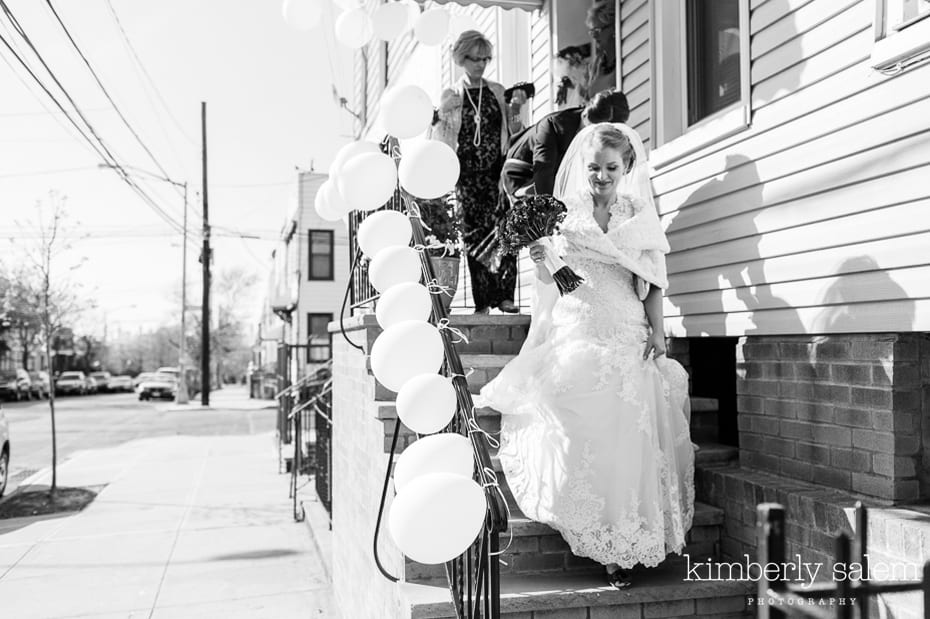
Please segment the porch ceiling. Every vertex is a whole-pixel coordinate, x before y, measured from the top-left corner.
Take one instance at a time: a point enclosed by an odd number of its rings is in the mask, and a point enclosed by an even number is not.
[[[433,0],[439,4],[458,4],[463,6],[476,5],[487,8],[492,7],[500,7],[506,9],[522,9],[528,11],[533,11],[542,8],[544,0]]]

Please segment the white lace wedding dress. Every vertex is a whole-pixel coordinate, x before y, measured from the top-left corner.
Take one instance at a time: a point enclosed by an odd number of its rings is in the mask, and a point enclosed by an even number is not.
[[[635,213],[634,199],[622,197],[612,208],[607,234],[602,231],[592,217],[585,222],[585,208],[572,209],[564,227],[575,231],[565,235],[561,251],[566,262],[586,280],[578,290],[558,298],[552,285],[538,285],[540,315],[534,309],[534,320],[547,322],[545,333],[532,332],[521,352],[481,392],[479,401],[500,411],[502,422],[500,457],[506,477],[520,508],[528,517],[558,530],[576,555],[629,568],[637,564],[656,566],[671,552],[681,552],[692,520],[694,459],[688,424],[689,406],[686,371],[676,362],[666,358],[643,360],[649,325],[630,270],[605,260],[576,239],[608,237]],[[543,295],[556,295],[545,302]]]

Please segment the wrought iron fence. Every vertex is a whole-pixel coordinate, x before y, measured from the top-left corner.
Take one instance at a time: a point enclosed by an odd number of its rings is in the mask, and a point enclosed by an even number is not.
[[[304,513],[298,498],[299,480],[301,475],[309,476],[315,473],[317,493],[320,493],[321,484],[320,475],[325,479],[322,485],[325,491],[320,498],[329,513],[331,509],[331,492],[329,486],[331,463],[331,456],[323,460],[319,458],[320,450],[320,416],[325,417],[323,437],[326,444],[322,449],[330,453],[331,434],[332,364],[329,362],[297,383],[283,399],[292,400],[288,415],[288,424],[292,431],[293,451],[290,470],[291,476],[290,494],[293,504],[294,519],[301,522],[304,518]]]
[[[921,581],[874,582],[869,579],[868,528],[867,509],[858,501],[855,508],[856,534],[853,542],[845,532],[835,537],[835,556],[832,575],[839,565],[841,577],[830,583],[814,583],[790,584],[788,573],[794,566],[791,561],[786,563],[785,548],[785,507],[775,503],[764,503],[757,506],[758,563],[761,567],[756,595],[750,602],[758,606],[758,619],[779,619],[790,616],[804,617],[852,619],[857,609],[859,619],[868,619],[870,612],[870,602],[875,595],[916,591],[923,591],[923,617],[930,617],[930,561],[923,564]]]

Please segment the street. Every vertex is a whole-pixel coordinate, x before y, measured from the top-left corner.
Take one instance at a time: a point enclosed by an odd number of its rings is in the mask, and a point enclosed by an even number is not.
[[[120,393],[83,396],[64,396],[56,399],[56,418],[59,464],[78,452],[89,449],[115,446],[138,439],[168,436],[247,435],[269,432],[275,428],[275,411],[270,409],[258,410],[214,410],[164,411],[166,401],[139,401],[136,393]],[[10,477],[6,494],[12,493],[22,481],[37,471],[51,465],[51,431],[48,401],[3,402],[2,406],[10,425],[11,444]]]

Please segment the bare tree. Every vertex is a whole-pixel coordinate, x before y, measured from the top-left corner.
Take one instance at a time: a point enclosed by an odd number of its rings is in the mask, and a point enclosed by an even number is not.
[[[44,345],[50,371],[55,367],[54,339],[62,328],[74,321],[84,308],[79,303],[68,273],[79,266],[64,267],[61,263],[73,240],[72,228],[67,225],[66,199],[55,192],[50,192],[47,202],[37,201],[34,220],[27,224],[16,222],[21,231],[20,238],[10,240],[18,245],[25,260],[24,276],[28,279],[22,282],[35,304],[35,315],[38,319],[41,341]],[[51,387],[48,401],[50,413],[52,445],[52,477],[50,494],[54,494],[57,488],[57,445],[55,407],[55,390]]]

